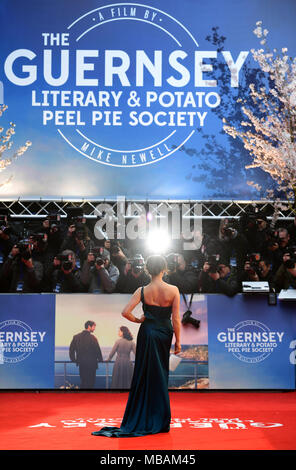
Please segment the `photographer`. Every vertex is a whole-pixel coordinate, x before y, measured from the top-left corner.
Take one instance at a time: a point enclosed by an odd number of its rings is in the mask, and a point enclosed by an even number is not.
[[[75,254],[70,250],[64,250],[62,253],[57,255],[53,260],[51,264],[48,268],[45,274],[44,290],[47,292],[64,293],[77,293],[85,291],[84,287],[81,281],[81,273],[79,268],[77,268]]]
[[[245,214],[241,217],[240,222],[241,231],[245,237],[248,243],[248,252],[263,252],[266,250],[266,246],[270,239],[270,228],[268,223],[267,218],[262,212],[251,212],[253,213]]]
[[[119,241],[106,239],[105,241],[104,239],[104,248],[107,249],[110,253],[110,257],[111,261],[118,269],[120,273],[124,272],[128,258],[126,253],[124,249],[121,245]]]
[[[6,261],[3,266],[2,273],[2,278],[6,284],[7,292],[26,293],[33,293],[40,292],[43,275],[43,266],[41,262],[32,259],[32,243],[28,240],[21,240],[19,243],[14,245]]]
[[[61,246],[61,251],[68,250],[73,251],[76,257],[76,264],[77,268],[81,268],[90,250],[94,245],[94,243],[88,235],[86,225],[81,223],[73,223],[69,226],[67,234]]]
[[[271,258],[267,256],[262,256],[259,262],[259,281],[264,281],[269,282],[270,285],[273,285],[273,267]]]
[[[280,227],[272,233],[271,239],[269,241],[267,245],[267,250],[270,254],[272,258],[273,269],[274,273],[276,272],[283,262],[285,253],[289,253],[291,240],[288,230],[286,228]]]
[[[36,261],[38,261],[43,264],[44,267],[47,267],[50,261],[50,256],[48,250],[48,238],[46,233],[44,232],[37,232],[29,234],[28,239],[30,241],[31,247],[32,259]]]
[[[164,281],[170,284],[177,286],[181,293],[196,293],[197,291],[198,276],[197,269],[191,268],[187,266],[183,255],[179,253],[172,253],[166,256],[168,273],[163,277]]]
[[[0,266],[3,265],[11,250],[14,244],[17,243],[17,236],[13,233],[13,229],[12,228],[8,222],[8,216],[6,215],[0,215]]]
[[[219,229],[219,239],[221,243],[220,247],[220,251],[223,258],[229,260],[234,256],[238,270],[243,267],[244,260],[246,255],[248,251],[248,242],[246,237],[239,231],[239,227],[238,223],[234,219],[230,220],[226,218],[221,221]]]
[[[49,255],[51,258],[61,251],[60,249],[62,244],[64,235],[65,227],[61,224],[60,215],[58,214],[49,214],[43,221],[39,231],[44,233],[47,235],[48,251]]]
[[[108,251],[102,247],[98,248],[93,248],[88,255],[83,265],[81,280],[88,292],[95,293],[103,292],[108,293],[114,292],[119,276],[119,269],[110,262],[110,255]]]
[[[117,288],[117,292],[124,293],[132,293],[138,288],[149,284],[151,280],[150,276],[146,271],[144,258],[140,254],[136,254],[132,259],[127,260],[124,270],[121,273],[118,280]]]
[[[238,293],[240,289],[240,285],[237,278],[237,273],[236,269],[230,266],[227,259],[224,260],[219,254],[209,256],[207,261],[204,263],[203,268],[199,275],[198,284],[198,292],[207,293],[220,293],[224,294],[228,296],[233,296]]]
[[[269,282],[270,285],[273,285],[273,270],[272,259],[267,255],[262,255],[258,253],[253,253],[248,255],[245,262],[243,271],[241,274],[241,281],[255,281],[253,282],[264,281]]]
[[[258,281],[259,279],[259,262],[261,258],[261,254],[259,253],[252,253],[248,255],[247,255],[242,272],[240,274],[240,280],[243,281]]]
[[[296,289],[296,257],[292,257],[284,261],[276,273],[274,277],[274,285],[276,292],[279,292],[283,289],[290,289],[288,288]]]

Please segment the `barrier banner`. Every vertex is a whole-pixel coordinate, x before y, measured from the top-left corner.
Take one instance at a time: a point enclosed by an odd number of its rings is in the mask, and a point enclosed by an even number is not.
[[[139,325],[122,317],[121,312],[131,296],[124,294],[62,294],[56,295],[4,294],[0,298],[0,389],[95,389],[110,390],[115,389],[128,390],[133,371],[137,336]],[[180,304],[182,353],[174,357],[174,336],[172,342],[169,377],[169,390],[181,389],[295,389],[296,318],[294,302],[280,302],[275,306],[269,306],[265,295],[238,295],[232,298],[213,294],[206,295],[194,294],[193,298],[187,294]],[[140,317],[142,313],[141,303],[134,310],[135,316]],[[92,327],[86,334],[89,321]]]
[[[55,295],[10,295],[1,295],[0,310],[0,389],[36,389],[53,388],[54,378],[54,345],[55,323]]]
[[[216,389],[295,389],[295,383],[295,303],[278,302],[277,306],[268,305],[267,296],[262,294],[256,295],[238,295],[233,298],[213,295],[208,295],[209,320],[208,324],[210,365],[209,370],[211,388]]]
[[[295,56],[295,1],[259,0],[212,0],[208,2],[185,0],[150,0],[144,3],[130,2],[52,0],[1,0],[0,8],[0,104],[4,103],[9,106],[1,118],[1,127],[8,128],[11,122],[15,123],[14,146],[22,146],[28,139],[32,144],[22,158],[13,161],[2,180],[14,176],[12,183],[0,187],[1,197],[46,198],[103,198],[121,195],[132,198],[233,199],[252,199],[259,196],[246,182],[254,179],[263,188],[268,187],[269,180],[262,171],[244,169],[251,161],[241,142],[223,132],[223,117],[234,125],[243,120],[241,101],[251,102],[249,85],[253,82],[258,90],[264,82],[264,77],[250,51],[262,46],[253,32],[259,19],[269,32],[270,48],[287,48],[289,55]]]

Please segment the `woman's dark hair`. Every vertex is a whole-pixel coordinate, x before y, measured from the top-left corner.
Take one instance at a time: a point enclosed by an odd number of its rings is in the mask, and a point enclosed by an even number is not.
[[[146,265],[147,269],[151,276],[155,276],[159,274],[160,272],[165,270],[167,269],[167,265],[166,260],[163,256],[159,255],[152,255],[150,256],[149,256],[146,262]]]
[[[129,329],[125,326],[121,326],[120,329],[121,330],[123,334],[123,338],[127,339],[128,340],[132,340],[133,338],[133,337]]]

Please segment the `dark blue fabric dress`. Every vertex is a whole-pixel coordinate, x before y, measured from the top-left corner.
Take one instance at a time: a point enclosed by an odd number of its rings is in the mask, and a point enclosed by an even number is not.
[[[120,428],[116,427],[103,427],[101,430],[91,433],[96,436],[119,437],[130,437],[141,436],[169,431],[171,416],[168,389],[169,361],[169,356],[173,333],[171,320],[172,306],[163,307],[145,304],[144,297],[144,288],[141,289],[141,297],[145,319],[138,331],[134,371],[128,401],[122,422]]]

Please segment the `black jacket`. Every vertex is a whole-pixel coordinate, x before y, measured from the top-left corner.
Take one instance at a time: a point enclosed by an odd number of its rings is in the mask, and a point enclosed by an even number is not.
[[[103,359],[100,347],[97,338],[87,330],[85,330],[80,333],[75,335],[74,336],[71,342],[69,350],[69,354],[71,361],[76,363],[77,365],[86,364],[91,367],[94,366],[97,368],[98,362],[102,362]]]

